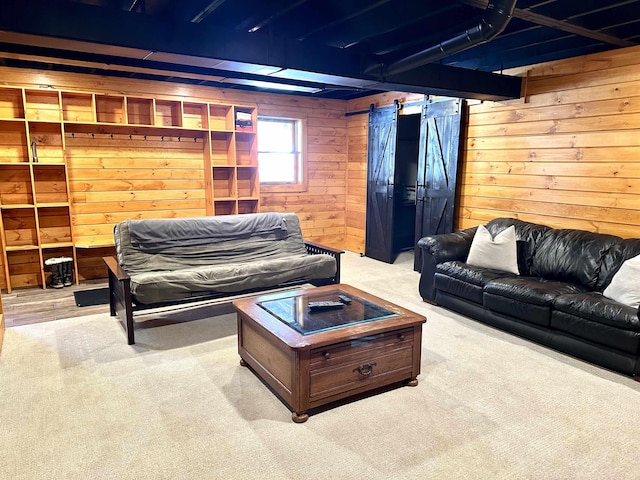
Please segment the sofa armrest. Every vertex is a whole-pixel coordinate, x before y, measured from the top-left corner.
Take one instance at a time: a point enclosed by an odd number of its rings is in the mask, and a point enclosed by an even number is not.
[[[477,226],[457,232],[429,236],[421,238],[417,244],[422,254],[422,267],[419,285],[419,290],[422,297],[425,301],[435,303],[435,287],[434,282],[437,265],[444,262],[456,260],[466,260]]]
[[[309,255],[320,254],[326,254],[330,255],[334,257],[336,261],[336,274],[333,280],[333,283],[340,284],[340,275],[341,261],[340,263],[341,255],[345,252],[342,250],[336,249],[313,242],[312,242],[306,240],[304,241],[307,252]]]

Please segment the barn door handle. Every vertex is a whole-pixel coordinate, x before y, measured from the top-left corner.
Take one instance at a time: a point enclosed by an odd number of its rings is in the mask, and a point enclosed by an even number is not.
[[[366,364],[360,366],[353,369],[354,373],[356,370],[361,376],[366,377],[370,376],[372,374],[373,368],[376,364],[375,361],[374,363]]]

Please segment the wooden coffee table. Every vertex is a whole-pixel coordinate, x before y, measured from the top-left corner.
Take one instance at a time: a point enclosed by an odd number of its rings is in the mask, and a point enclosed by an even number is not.
[[[281,399],[292,411],[292,421],[299,423],[307,420],[309,410],[358,394],[400,382],[416,387],[420,371],[422,326],[426,318],[396,305],[347,285],[342,284],[309,289],[302,289],[241,299],[232,302],[238,313],[238,349],[242,365],[249,366]],[[338,300],[338,294],[352,299],[345,307],[311,312],[308,306],[309,301]]]

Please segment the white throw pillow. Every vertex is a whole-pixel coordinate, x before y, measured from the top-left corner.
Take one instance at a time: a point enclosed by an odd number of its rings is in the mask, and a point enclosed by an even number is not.
[[[515,227],[512,225],[492,238],[490,232],[481,224],[477,229],[472,242],[467,260],[468,264],[475,266],[495,269],[509,272],[519,274],[517,259],[517,251],[515,231]]]
[[[613,278],[611,282],[604,291],[603,295],[609,298],[630,306],[634,308],[638,308],[640,304],[640,255],[625,261]]]

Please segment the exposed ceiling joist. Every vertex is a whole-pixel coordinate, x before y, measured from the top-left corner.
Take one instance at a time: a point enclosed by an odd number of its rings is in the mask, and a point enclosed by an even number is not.
[[[250,67],[256,75],[266,68],[265,82],[275,78],[319,83],[329,86],[381,90],[403,90],[409,92],[490,99],[516,98],[520,95],[521,79],[484,72],[476,72],[439,65],[427,65],[411,72],[386,76],[361,74],[362,57],[342,49],[291,41],[271,35],[252,34],[224,29],[210,29],[203,25],[189,23],[170,25],[159,19],[134,14],[124,11],[104,11],[91,5],[53,1],[34,0],[40,13],[37,18],[30,17],[20,6],[22,0],[4,0],[0,8],[0,30],[20,32],[30,36],[34,43],[46,38],[49,46],[61,51],[68,50],[77,53],[93,49],[96,53],[109,55],[111,46],[132,50],[127,60],[137,60],[142,67],[147,60],[169,66],[189,65],[203,71],[208,69],[214,76],[224,70],[230,74]],[[118,52],[111,61],[115,64],[123,54]],[[5,35],[5,42],[11,43],[10,35]],[[121,25],[118,30],[113,29],[114,24]]]

